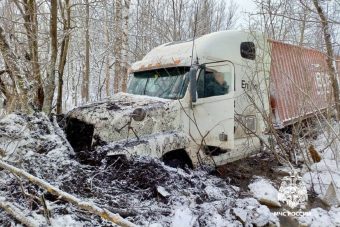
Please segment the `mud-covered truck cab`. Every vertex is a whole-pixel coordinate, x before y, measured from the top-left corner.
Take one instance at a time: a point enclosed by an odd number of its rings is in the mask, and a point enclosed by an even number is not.
[[[264,119],[269,112],[268,89],[268,84],[270,60],[267,49],[267,42],[262,35],[239,31],[223,31],[209,34],[192,40],[167,43],[153,49],[140,61],[134,63],[130,69],[128,87],[126,93],[118,93],[108,100],[76,108],[68,113],[68,137],[75,148],[79,150],[88,148],[97,149],[110,155],[144,155],[161,158],[166,161],[170,160],[195,166],[201,163],[206,164],[221,165],[247,156],[261,148],[261,137],[266,128]],[[83,137],[89,142],[80,146],[73,138]]]

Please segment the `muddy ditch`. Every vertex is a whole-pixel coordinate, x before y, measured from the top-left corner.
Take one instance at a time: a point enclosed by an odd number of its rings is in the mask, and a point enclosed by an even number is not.
[[[58,131],[45,116],[33,116],[27,120],[25,116],[13,115],[5,119],[0,126],[0,134],[17,135],[16,142],[1,141],[5,145],[18,142],[13,158],[13,163],[30,173],[47,181],[65,191],[85,200],[92,202],[124,217],[137,224],[147,226],[151,223],[160,223],[164,226],[170,226],[177,214],[183,214],[182,209],[203,226],[214,226],[216,216],[225,223],[240,223],[239,217],[234,213],[238,210],[250,217],[243,223],[259,223],[254,221],[264,209],[249,193],[248,186],[255,176],[262,176],[278,184],[278,175],[274,170],[279,164],[271,154],[264,153],[223,166],[213,171],[202,169],[195,170],[170,168],[159,160],[146,157],[135,157],[128,160],[121,156],[113,157],[107,157],[105,152],[99,152],[90,147],[91,126],[81,124],[71,135],[70,143],[78,143],[79,148],[73,153],[62,136],[58,136]],[[30,212],[42,214],[41,205],[38,201],[26,197],[22,192],[22,187],[35,197],[43,195],[50,205],[53,216],[70,215],[74,221],[82,222],[86,226],[104,226],[109,224],[95,216],[77,209],[73,206],[64,202],[24,180],[20,181],[13,175],[3,172],[3,181],[0,187],[1,195],[18,204]],[[8,216],[0,210],[0,225],[9,225],[5,220]],[[275,217],[267,211],[264,222],[275,222]],[[253,208],[248,211],[249,202]],[[80,122],[72,122],[76,125]]]

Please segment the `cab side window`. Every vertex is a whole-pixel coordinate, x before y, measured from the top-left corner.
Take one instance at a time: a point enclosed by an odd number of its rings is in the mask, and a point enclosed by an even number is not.
[[[228,93],[229,91],[229,86],[225,80],[224,75],[223,73],[215,71],[210,71],[202,70],[200,73],[197,83],[197,88],[198,98],[203,98],[215,96],[224,95]]]
[[[240,52],[242,57],[246,59],[253,60],[255,60],[256,56],[256,52],[255,45],[253,42],[242,42],[240,46]]]

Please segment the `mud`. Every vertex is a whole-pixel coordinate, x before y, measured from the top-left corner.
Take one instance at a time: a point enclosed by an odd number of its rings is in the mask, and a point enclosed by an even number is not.
[[[78,153],[77,157],[80,161],[89,163],[86,168],[82,168],[75,171],[74,175],[78,177],[67,180],[62,184],[61,189],[88,198],[94,197],[100,200],[107,201],[113,201],[112,198],[121,195],[125,195],[129,193],[140,193],[141,198],[144,200],[153,198],[157,198],[156,186],[158,186],[171,184],[172,180],[168,173],[160,164],[153,161],[143,162],[135,160],[126,160],[123,156],[113,157],[108,157],[104,159],[97,158],[96,162],[90,163],[86,157],[82,156],[82,153]],[[182,183],[187,184],[187,181],[183,179],[177,179]],[[108,189],[104,194],[103,189]],[[118,205],[121,207],[122,204]]]
[[[272,180],[274,182],[278,182],[278,173],[274,171],[274,168],[281,165],[276,159],[273,155],[266,153],[261,153],[261,154],[236,161],[232,163],[229,163],[223,166],[218,167],[214,173],[215,175],[220,177],[228,181],[228,183],[235,185],[247,191],[248,190],[248,186],[254,178],[254,176],[261,176],[268,179]]]

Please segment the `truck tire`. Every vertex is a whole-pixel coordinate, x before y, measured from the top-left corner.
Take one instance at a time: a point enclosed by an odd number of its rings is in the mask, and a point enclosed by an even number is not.
[[[191,160],[185,150],[173,150],[175,151],[171,151],[163,155],[162,159],[165,164],[171,167],[176,168],[183,168],[181,169],[189,168],[193,168],[193,165]]]
[[[162,161],[167,165],[173,168],[180,168],[184,169],[189,166],[187,164],[187,163],[182,160],[178,159],[171,159],[167,160]]]

